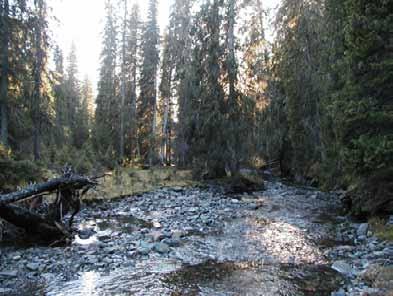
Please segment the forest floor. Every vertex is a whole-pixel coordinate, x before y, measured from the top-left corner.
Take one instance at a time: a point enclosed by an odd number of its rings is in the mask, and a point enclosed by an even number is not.
[[[338,212],[341,207],[338,195],[334,193],[324,193],[308,188],[295,187],[276,182],[266,182],[266,191],[234,196],[226,196],[218,186],[188,188],[176,187],[162,188],[117,200],[97,202],[85,207],[77,218],[77,234],[72,245],[65,248],[53,248],[30,246],[0,246],[0,295],[211,295],[364,295],[388,295],[393,283],[393,244],[382,241],[373,236],[367,224],[355,223]]]

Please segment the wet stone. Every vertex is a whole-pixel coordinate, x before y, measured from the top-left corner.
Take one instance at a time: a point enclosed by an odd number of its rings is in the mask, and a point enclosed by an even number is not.
[[[344,274],[348,276],[350,276],[353,274],[353,270],[351,266],[352,265],[350,265],[344,261],[337,261],[332,264],[332,269],[333,269],[340,273]]]

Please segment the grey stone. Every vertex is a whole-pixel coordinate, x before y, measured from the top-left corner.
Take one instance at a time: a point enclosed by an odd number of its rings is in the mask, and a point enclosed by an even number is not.
[[[346,294],[344,290],[340,289],[338,292],[334,292],[330,295],[333,296],[345,296]]]
[[[349,276],[353,274],[353,270],[351,266],[347,263],[345,261],[339,260],[340,261],[335,261],[332,266],[332,269],[336,270],[338,272]]]
[[[86,230],[82,230],[78,232],[78,234],[81,240],[82,239],[87,239],[89,238],[96,233],[93,229],[84,229]]]
[[[152,231],[146,235],[149,238],[154,242],[157,242],[162,240],[165,236],[163,232],[156,230],[154,230]]]
[[[386,225],[388,226],[390,226],[388,225],[393,226],[393,215],[389,216],[389,217]]]
[[[173,231],[172,236],[173,239],[180,240],[181,238],[181,237],[185,236],[185,233],[183,231],[177,230],[175,231]]]
[[[2,294],[6,295],[12,292],[12,289],[4,288],[0,288],[0,294]]]
[[[118,248],[116,247],[105,247],[103,251],[109,254],[114,254],[117,250],[118,252]]]
[[[98,263],[98,258],[95,256],[88,256],[87,261],[89,264],[94,264]]]
[[[28,263],[26,266],[29,270],[34,271],[38,271],[40,267],[41,266],[37,263]]]
[[[147,243],[143,241],[142,240],[137,248],[137,252],[140,254],[144,255],[148,255],[153,248],[154,244]]]
[[[180,240],[176,239],[167,238],[163,240],[162,241],[162,242],[170,246],[171,247],[178,247],[180,244]]]
[[[369,226],[368,223],[364,223],[360,224],[357,230],[357,234],[359,237],[362,236],[366,236],[368,231]]]
[[[170,251],[170,247],[165,243],[161,242],[162,243],[158,243],[154,245],[154,250],[159,253],[164,254],[169,252]]]
[[[5,272],[0,272],[0,278],[13,278],[17,277],[17,271],[3,271]]]

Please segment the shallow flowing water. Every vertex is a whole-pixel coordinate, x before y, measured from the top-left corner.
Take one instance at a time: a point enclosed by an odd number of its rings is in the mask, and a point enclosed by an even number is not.
[[[213,189],[162,189],[155,192],[108,203],[92,205],[84,209],[78,218],[78,234],[71,248],[31,248],[24,250],[13,248],[3,248],[0,265],[1,269],[17,269],[21,267],[24,272],[18,272],[18,278],[24,276],[31,282],[40,282],[34,293],[49,295],[245,295],[329,295],[343,284],[344,280],[337,272],[330,268],[331,262],[323,255],[326,249],[343,243],[335,238],[335,227],[338,217],[335,197],[315,191],[286,186],[280,183],[268,183],[266,191],[243,196],[228,197]],[[17,278],[14,286],[5,284],[0,281],[8,290],[8,295],[16,294]],[[19,293],[27,288],[20,284]],[[28,263],[34,262],[33,266],[26,267]]]

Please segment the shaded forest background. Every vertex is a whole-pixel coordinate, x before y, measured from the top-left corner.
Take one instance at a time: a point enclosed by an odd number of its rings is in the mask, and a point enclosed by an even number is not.
[[[89,79],[78,80],[77,43],[66,58],[50,36],[50,0],[0,0],[0,45],[1,186],[3,190],[21,178],[32,180],[39,177],[41,168],[58,168],[68,163],[81,173],[87,173],[100,167],[174,165],[184,168],[192,168],[197,178],[214,178],[237,174],[241,167],[256,167],[275,161],[280,164],[281,174],[300,183],[318,185],[324,189],[348,189],[352,211],[357,214],[376,214],[393,211],[393,0],[282,0],[273,23],[276,38],[269,42],[266,37],[269,22],[261,0],[175,0],[171,8],[169,26],[161,37],[157,21],[157,0],[150,0],[147,18],[142,20],[138,7],[126,1],[107,1],[99,79],[96,97]]]

